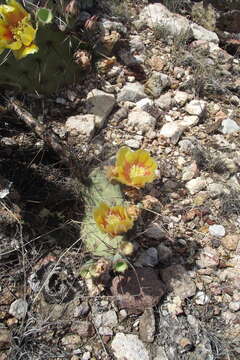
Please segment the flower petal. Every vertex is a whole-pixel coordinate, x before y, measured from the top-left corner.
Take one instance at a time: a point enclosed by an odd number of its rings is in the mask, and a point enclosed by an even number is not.
[[[136,157],[139,162],[141,162],[145,163],[149,158],[149,152],[148,152],[145,150],[139,149],[141,150],[138,150],[134,153],[136,153]]]
[[[23,46],[21,49],[14,51],[13,52],[16,59],[18,59],[18,60],[23,58],[27,56],[28,55],[33,54],[37,52],[38,52],[39,48],[34,44],[29,45],[31,46],[25,47]]]
[[[110,173],[110,178],[118,181],[126,185],[135,187],[139,188],[144,186],[147,183],[152,182],[155,178],[155,171],[157,168],[157,164],[155,160],[151,157],[148,151],[140,149],[136,151],[133,151],[127,147],[123,147],[118,151],[116,159],[116,164]]]
[[[22,45],[21,41],[17,41],[19,40],[12,42],[8,44],[7,44],[6,48],[8,48],[12,50],[19,50],[22,46]]]
[[[93,214],[96,223],[101,230],[102,231],[112,236],[115,236],[127,231],[132,228],[133,224],[133,219],[129,214],[126,207],[120,206],[116,206],[110,207],[105,203],[101,203],[98,208],[94,209]]]
[[[12,40],[13,39],[13,35],[9,27],[9,26],[4,20],[0,19],[0,39],[1,39],[0,41],[4,40],[7,41],[7,42]]]
[[[30,21],[31,17],[29,13],[22,7],[22,5],[15,0],[6,0],[6,5],[0,5],[0,49],[1,53],[4,49],[9,49],[13,51],[16,58],[20,59],[30,54],[32,54],[38,51],[38,48],[33,42],[36,36],[37,29],[34,29]]]
[[[131,150],[127,147],[124,147],[120,148],[120,149],[117,154],[116,165],[117,166],[121,166],[124,162],[128,153],[130,153]]]
[[[6,49],[8,42],[5,40],[0,40],[0,48],[4,50],[3,51]]]
[[[26,17],[29,17],[29,15],[27,11],[22,7],[22,5],[15,0],[7,0],[7,5],[2,5],[9,8],[8,9],[4,14],[5,19],[9,22],[8,23],[12,25],[12,26],[16,26],[18,23],[20,21]],[[1,14],[1,10],[0,12]]]
[[[0,5],[0,13],[3,18],[5,18],[5,15],[14,11],[14,7],[4,4],[2,5]]]
[[[29,24],[25,24],[22,32],[19,34],[22,41],[23,45],[28,46],[32,43],[35,38],[36,34],[36,30]]]

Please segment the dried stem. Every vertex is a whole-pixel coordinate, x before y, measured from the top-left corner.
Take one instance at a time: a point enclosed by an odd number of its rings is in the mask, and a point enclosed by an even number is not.
[[[41,123],[36,119],[32,115],[32,114],[25,109],[23,107],[16,99],[10,98],[7,103],[7,108],[14,111],[20,119],[40,137],[48,147],[52,148],[58,155],[63,162],[69,167],[70,167],[73,173],[82,184],[86,184],[86,179],[83,175],[84,172],[80,170],[82,170],[79,163],[79,160],[74,154],[66,143],[60,139],[58,135],[53,132],[52,129]]]

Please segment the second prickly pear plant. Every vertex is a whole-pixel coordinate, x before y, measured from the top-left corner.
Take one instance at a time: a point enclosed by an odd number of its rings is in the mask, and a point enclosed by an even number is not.
[[[125,237],[122,233],[133,227],[133,220],[127,211],[127,209],[124,205],[124,201],[119,184],[111,184],[107,178],[104,169],[97,168],[89,175],[90,185],[86,188],[84,188],[85,214],[81,227],[81,237],[85,245],[86,250],[95,258],[101,258],[100,263],[104,262],[105,266],[99,266],[99,261],[91,261],[84,264],[81,270],[82,277],[100,277],[107,269],[112,268],[118,271],[124,271],[128,266],[124,259],[125,255],[131,255],[133,248],[131,243],[125,241]]]
[[[105,231],[100,225],[108,222],[110,226],[112,221],[112,231],[116,230],[118,215],[123,217],[124,207],[124,201],[119,184],[112,184],[109,182],[103,169],[97,168],[89,175],[90,185],[86,190],[84,194],[85,204],[85,214],[81,228],[81,234],[87,250],[95,256],[100,257],[112,258],[120,249],[125,240],[124,236],[121,231],[117,232]],[[126,214],[125,218],[127,217],[129,228],[133,226],[132,219]],[[114,212],[112,212],[112,218],[109,209],[115,208],[115,223],[114,220]],[[101,215],[102,213],[102,221],[97,222]],[[104,219],[105,214],[111,216]],[[121,215],[119,211],[122,211]]]
[[[123,195],[119,184],[116,180],[122,184],[134,187],[138,189],[155,179],[155,172],[157,164],[147,151],[142,150],[132,151],[126,147],[122,147],[117,154],[115,166],[104,169],[96,168],[90,175],[90,185],[86,188],[84,193],[85,205],[85,214],[81,229],[81,235],[87,250],[95,257],[104,257],[115,271],[122,271],[126,270],[127,266],[126,256],[133,254],[133,246],[131,242],[126,241],[126,232],[132,228],[139,211],[137,206],[130,207],[124,201]],[[83,267],[83,273],[88,276],[99,276],[99,263],[90,263],[90,265]],[[112,178],[116,183],[110,182]]]

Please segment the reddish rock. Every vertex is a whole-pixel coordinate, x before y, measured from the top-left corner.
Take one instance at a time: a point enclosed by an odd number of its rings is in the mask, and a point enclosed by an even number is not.
[[[134,270],[128,271],[123,275],[120,275],[115,277],[112,282],[111,290],[112,294],[115,298],[115,302],[119,308],[124,308],[130,310],[131,312],[138,311],[136,312],[143,311],[147,308],[150,308],[154,306],[158,303],[165,292],[165,288],[163,283],[159,279],[156,273],[153,269],[147,268],[138,268]]]
[[[215,116],[215,121],[223,120],[227,118],[226,112],[225,114],[223,111],[218,111]]]
[[[102,339],[105,345],[106,344],[110,342],[108,341],[110,341],[112,337],[108,335],[104,335],[103,337],[102,335]]]

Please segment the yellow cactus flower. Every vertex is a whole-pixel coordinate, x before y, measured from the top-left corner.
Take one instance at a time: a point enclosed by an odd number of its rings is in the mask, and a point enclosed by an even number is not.
[[[6,49],[12,50],[16,59],[20,59],[30,54],[36,53],[38,51],[38,47],[34,43],[35,38],[37,30],[32,27],[30,19],[30,14],[15,0],[6,0],[6,4],[0,6],[0,54]]]
[[[108,176],[112,179],[116,180],[123,184],[137,188],[144,187],[145,184],[152,182],[156,178],[155,171],[157,168],[157,163],[150,155],[147,151],[140,149],[136,151],[133,151],[127,147],[122,147],[118,152],[116,158],[116,162],[115,167],[108,172]]]
[[[106,233],[113,237],[123,233],[127,231],[133,227],[133,222],[134,222],[133,218],[129,215],[126,207],[120,206],[116,206],[110,207],[105,203],[102,202],[98,207],[94,209],[93,215],[96,223],[101,230]]]

